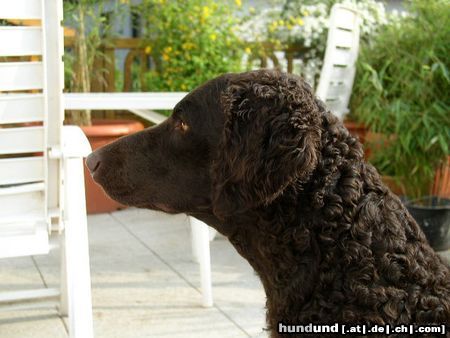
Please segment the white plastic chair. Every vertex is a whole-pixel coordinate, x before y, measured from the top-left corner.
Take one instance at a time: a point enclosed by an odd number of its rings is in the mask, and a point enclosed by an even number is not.
[[[12,1],[0,1],[0,19],[40,20],[40,26],[0,26],[0,57],[37,56],[37,61],[15,62],[0,62],[0,258],[47,254],[50,248],[49,236],[59,236],[61,263],[61,281],[59,289],[45,288],[41,289],[0,293],[0,305],[4,307],[13,306],[15,302],[56,298],[60,313],[69,317],[69,337],[88,338],[93,337],[90,275],[82,157],[90,153],[90,146],[81,130],[75,126],[63,127],[64,109],[62,92],[64,75],[62,59],[63,49],[62,0],[16,0]]]
[[[328,108],[341,119],[349,112],[348,106],[356,70],[356,63],[359,47],[359,25],[360,20],[358,12],[353,8],[338,4],[332,7],[330,16],[329,27],[326,50],[322,69],[318,86],[316,92],[317,96],[326,103]]]

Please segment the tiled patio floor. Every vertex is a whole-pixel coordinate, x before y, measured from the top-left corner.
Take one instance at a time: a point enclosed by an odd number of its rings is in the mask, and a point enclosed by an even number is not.
[[[224,237],[218,236],[211,244],[213,291],[215,305],[211,308],[202,308],[198,266],[192,259],[187,218],[182,215],[171,216],[156,212],[134,209],[130,209],[113,213],[88,216],[89,227],[95,338],[184,337],[232,338],[243,337],[267,337],[264,331],[264,293],[261,285],[248,263],[240,257]],[[44,338],[67,337],[67,323],[57,315],[56,309],[49,307],[43,309],[8,311],[0,311],[0,338]],[[0,260],[0,290],[31,289],[46,286],[57,286],[59,275],[56,250],[50,257],[21,258]],[[444,254],[450,260],[450,250]]]
[[[263,331],[265,314],[264,307],[265,297],[260,282],[246,261],[240,257],[225,239],[219,235],[211,244],[211,250],[214,308],[201,308],[200,280],[198,264],[192,260],[189,229],[186,216],[181,215],[171,216],[156,212],[134,209],[130,209],[113,213],[88,216],[89,227],[94,320],[95,338],[180,337],[240,337],[267,336]],[[67,337],[67,324],[57,314],[56,308],[47,308],[32,310],[0,311],[0,338],[40,338]],[[0,290],[31,289],[45,286],[53,287],[57,285],[59,276],[56,250],[50,257],[19,258],[0,260]]]

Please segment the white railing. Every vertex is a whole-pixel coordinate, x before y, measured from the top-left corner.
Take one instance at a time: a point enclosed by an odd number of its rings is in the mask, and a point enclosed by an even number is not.
[[[167,117],[152,110],[173,109],[178,102],[188,94],[185,92],[149,92],[147,93],[68,93],[64,94],[64,108],[67,110],[127,110],[141,117],[154,123],[159,123],[165,120]]]

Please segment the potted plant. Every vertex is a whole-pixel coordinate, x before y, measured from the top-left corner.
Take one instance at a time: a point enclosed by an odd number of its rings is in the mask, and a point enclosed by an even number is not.
[[[380,172],[394,177],[397,183],[402,184],[406,195],[406,205],[428,236],[429,241],[437,250],[450,247],[448,232],[450,226],[448,216],[437,216],[437,214],[446,214],[450,207],[448,201],[441,196],[432,196],[449,189],[442,184],[448,184],[447,166],[441,166],[448,161],[450,138],[450,85],[448,57],[450,50],[448,38],[450,30],[447,24],[448,3],[442,0],[413,0],[408,8],[409,14],[391,22],[372,40],[361,46],[356,79],[352,97],[352,109],[356,112],[359,121],[369,126],[372,132],[381,134],[384,141],[383,146],[375,151],[371,159]],[[422,216],[426,210],[427,216]],[[436,233],[441,238],[436,239]]]
[[[66,88],[74,92],[90,92],[92,83],[105,81],[106,69],[97,66],[99,57],[107,62],[111,62],[101,51],[101,47],[108,43],[111,37],[111,28],[106,16],[102,14],[106,8],[106,2],[90,0],[79,0],[64,3],[66,23],[75,28],[76,33],[72,53],[65,53],[65,70]],[[143,129],[142,123],[132,120],[116,119],[114,115],[109,119],[93,117],[90,111],[67,111],[66,121],[70,124],[79,125],[86,135],[91,145],[94,150],[121,137]],[[124,208],[124,206],[109,198],[103,191],[101,187],[94,182],[86,167],[85,169],[85,181],[87,208],[88,213],[108,212]],[[119,4],[118,6],[126,6],[126,4]]]

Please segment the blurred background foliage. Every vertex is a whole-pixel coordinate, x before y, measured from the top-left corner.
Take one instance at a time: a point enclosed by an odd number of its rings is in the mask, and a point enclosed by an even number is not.
[[[158,0],[143,0],[141,6],[135,8],[144,17],[143,32],[143,38],[146,42],[145,51],[151,55],[155,65],[146,75],[148,87],[154,90],[173,91],[189,91],[207,80],[227,72],[236,72],[241,70],[240,62],[243,52],[243,45],[237,34],[236,28],[239,22],[235,15],[240,8],[240,2],[227,0],[219,2],[211,0],[170,1]]]
[[[404,0],[406,12],[387,12],[384,3],[373,0],[266,0],[264,5],[254,8],[239,0],[216,1],[212,0],[73,0],[64,2],[65,25],[72,28],[75,34],[67,48],[65,57],[66,87],[68,91],[189,91],[205,81],[223,73],[244,71],[261,67],[263,58],[271,61],[262,65],[269,67],[276,66],[286,72],[286,51],[295,46],[293,72],[302,76],[314,87],[320,74],[326,42],[330,9],[337,2],[357,7],[362,19],[360,49],[349,118],[363,124],[379,136],[370,159],[383,174],[407,180],[408,194],[412,196],[424,195],[428,191],[436,168],[449,155],[450,133],[449,108],[450,2],[446,0]],[[135,59],[120,54],[117,44],[132,47]],[[74,120],[82,119],[88,114],[74,112]],[[270,63],[275,54],[279,64]]]
[[[361,46],[351,104],[354,118],[368,126],[372,131],[389,137],[391,142],[384,142],[382,151],[376,151],[372,160],[381,173],[400,178],[407,178],[407,190],[409,196],[419,196],[427,194],[437,166],[449,154],[450,136],[450,77],[449,72],[450,56],[450,3],[446,0],[414,0],[408,4],[408,15],[389,22],[374,38],[366,41]]]

